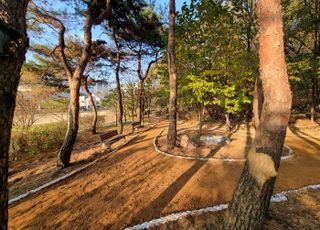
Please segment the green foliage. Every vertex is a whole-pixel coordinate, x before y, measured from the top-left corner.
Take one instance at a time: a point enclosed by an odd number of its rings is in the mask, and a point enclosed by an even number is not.
[[[63,99],[52,99],[47,101],[46,103],[42,104],[42,109],[49,112],[63,112],[67,110],[69,103],[68,99],[67,99],[61,98]]]
[[[108,96],[102,99],[101,103],[101,107],[106,109],[107,108],[111,108],[116,109],[117,107],[117,93],[114,89]]]
[[[300,1],[294,0],[286,0],[282,2],[284,14],[284,21],[285,43],[288,71],[290,81],[293,94],[293,108],[303,108],[301,112],[305,112],[308,104],[311,104],[313,81],[315,77],[319,82],[320,72],[320,64],[319,60],[320,56],[320,39],[316,36],[319,32],[317,31],[320,26],[320,8],[316,7],[317,1],[315,0]],[[319,86],[315,85],[316,89]]]
[[[251,103],[246,87],[238,87],[237,82],[223,83],[219,81],[210,81],[214,75],[216,74],[215,71],[206,71],[199,76],[190,75],[187,77],[188,81],[189,81],[187,85],[182,88],[182,90],[187,91],[191,90],[192,92],[188,98],[190,100],[189,103],[197,103],[203,105],[203,106],[218,105],[225,109],[226,113],[230,113],[233,114],[242,110],[243,105],[247,103]]]
[[[180,103],[187,105],[195,104],[205,106],[218,105],[227,113],[236,113],[241,111],[246,103],[251,103],[254,80],[258,73],[257,68],[257,55],[253,52],[249,54],[244,40],[243,29],[235,11],[230,7],[208,0],[192,0],[190,5],[184,5],[181,12],[178,16],[177,41],[177,55]]]
[[[66,122],[58,122],[60,123],[55,123],[43,125],[36,125],[28,129],[21,129],[13,128],[11,138],[9,155],[11,160],[23,159],[36,154],[57,150],[63,142],[67,126]]]

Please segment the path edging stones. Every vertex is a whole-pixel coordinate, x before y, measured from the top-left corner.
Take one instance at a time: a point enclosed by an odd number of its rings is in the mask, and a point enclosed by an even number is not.
[[[204,213],[212,212],[216,212],[224,210],[228,208],[228,204],[220,204],[218,205],[212,206],[204,208],[192,210],[190,210],[182,212],[173,213],[166,216],[161,217],[130,227],[125,228],[124,230],[142,230],[147,229],[151,227],[155,227],[170,222],[176,221],[182,218],[192,215],[198,215]],[[285,191],[279,193],[272,196],[271,201],[275,203],[287,201],[288,200],[287,195],[291,193],[296,193],[308,190],[319,190],[320,188],[320,184],[316,184],[314,185],[310,185],[297,189]]]
[[[30,195],[35,194],[58,183],[63,181],[88,168],[92,166],[98,162],[104,159],[110,155],[116,152],[135,139],[145,132],[148,131],[157,125],[158,124],[153,124],[153,125],[144,131],[140,133],[135,135],[127,141],[117,147],[110,152],[103,156],[93,161],[88,164],[81,167],[70,172],[65,175],[48,182],[36,188],[22,194],[9,200],[8,204],[10,205],[22,200],[30,196]]]

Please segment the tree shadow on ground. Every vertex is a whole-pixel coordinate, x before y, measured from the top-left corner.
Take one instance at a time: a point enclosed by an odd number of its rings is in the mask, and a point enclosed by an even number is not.
[[[312,146],[317,149],[320,149],[320,147],[318,143],[314,141],[313,141],[310,139],[305,137],[305,136],[309,136],[311,138],[316,139],[318,138],[315,138],[301,131],[296,128],[292,128],[294,127],[289,126],[290,131],[298,137],[304,141]]]
[[[58,203],[54,203],[41,213],[47,215],[45,219],[40,215],[35,216],[34,218],[26,223],[26,228],[34,228],[38,226],[47,227],[53,226],[47,224],[45,220],[47,218],[58,218],[58,222],[54,224],[54,227],[60,226],[61,228],[65,228],[65,224],[72,229],[81,226],[86,229],[87,228],[97,227],[103,229],[108,229],[109,225],[104,226],[98,222],[99,218],[95,220],[97,213],[102,216],[112,210],[112,205],[118,203],[118,205],[125,205],[128,200],[126,191],[127,187],[131,187],[131,194],[129,195],[134,197],[137,193],[143,193],[145,188],[136,185],[144,183],[149,179],[149,174],[159,174],[160,171],[165,171],[169,167],[168,164],[169,159],[164,159],[154,167],[143,167],[161,156],[156,155],[145,162],[138,157],[134,157],[134,161],[130,162],[130,165],[126,165],[126,167],[130,168],[129,171],[133,171],[136,167],[145,169],[143,172],[139,171],[136,172],[129,177],[125,177],[120,175],[106,179],[100,184],[96,186],[89,181],[81,185],[83,192],[93,187],[93,189],[80,195],[76,195],[72,196],[73,194],[64,195],[64,199]],[[115,164],[120,165],[122,161],[138,152],[142,152],[143,148],[133,148],[123,154],[118,155],[111,161],[107,161],[101,162],[107,172],[109,167],[114,167]],[[85,177],[89,177],[90,175],[98,173],[91,168],[90,172],[86,172]],[[73,211],[77,210],[70,218],[68,211],[71,206]],[[130,213],[119,213],[119,215],[130,215]],[[84,176],[78,175],[79,178]],[[74,193],[80,193],[78,191]]]
[[[164,191],[145,208],[142,209],[138,212],[136,214],[137,217],[144,215],[143,214],[155,209],[156,208],[158,213],[161,213],[173,199],[176,195],[193,176],[207,163],[207,161],[197,160],[196,160],[194,164],[178,178]],[[210,152],[206,157],[207,158],[212,158],[223,146],[222,144],[215,149]],[[229,139],[236,131],[234,131],[228,135]]]

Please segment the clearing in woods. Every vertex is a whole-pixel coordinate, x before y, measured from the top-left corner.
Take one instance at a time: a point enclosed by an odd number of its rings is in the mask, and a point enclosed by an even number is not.
[[[42,192],[10,206],[9,213],[10,218],[9,225],[10,229],[32,228],[59,229],[78,229],[95,228],[120,229],[140,223],[174,212],[197,209],[230,201],[232,194],[237,183],[243,166],[243,162],[227,162],[188,160],[169,157],[157,153],[152,144],[154,138],[163,128],[167,127],[167,121],[162,120],[157,126],[142,134],[135,140],[122,149],[111,155],[84,171]],[[286,144],[294,150],[294,156],[291,160],[282,161],[275,188],[275,193],[285,190],[303,187],[307,185],[320,183],[320,136],[309,136],[310,129],[300,128],[292,124],[288,130]],[[306,194],[289,197],[289,203],[272,204],[272,210],[284,209],[287,204],[305,208],[303,213],[298,211],[292,214],[292,207],[288,215],[295,219],[297,214],[304,215],[312,213],[314,218],[299,218],[302,222],[288,221],[294,226],[305,221],[319,223],[319,192],[314,191]],[[242,149],[249,138],[253,138],[253,129],[250,136],[246,134],[246,127],[244,123],[232,136],[233,141],[237,141]],[[29,177],[28,181],[37,180],[37,173],[30,173],[27,168],[13,174],[9,177],[14,178],[17,173],[22,177]],[[278,224],[280,217],[268,221],[266,226],[285,226],[286,221]],[[191,127],[197,123],[184,121],[179,123],[179,128]],[[195,217],[199,226],[211,226],[201,217]],[[175,225],[183,228],[184,224],[188,224],[191,220],[182,220]],[[17,194],[23,192],[12,184]],[[41,168],[41,163],[35,166],[34,170]],[[298,203],[290,200],[301,198]],[[238,149],[228,147],[230,152]],[[95,150],[97,146],[90,150]]]

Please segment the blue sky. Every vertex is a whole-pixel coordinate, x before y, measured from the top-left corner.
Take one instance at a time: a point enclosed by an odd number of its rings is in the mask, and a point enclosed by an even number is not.
[[[33,43],[47,44],[53,47],[56,45],[58,36],[56,32],[49,28],[46,28],[46,32],[42,34],[31,33],[29,34],[30,38],[30,42]],[[85,19],[84,18],[80,19],[81,18],[77,18],[77,22],[78,26],[75,26],[71,28],[69,27],[66,32],[67,37],[72,36],[77,37],[82,40],[83,34],[82,25],[83,25],[81,21]],[[105,35],[101,35],[101,30],[98,26],[93,28],[92,33],[93,31],[93,39],[103,39],[109,42],[109,38]],[[57,2],[50,5],[56,9],[60,8],[65,9],[69,6],[64,3],[57,1]],[[156,3],[156,7],[160,7],[161,6],[163,8],[168,5],[169,0],[156,0],[155,3]],[[190,0],[176,0],[176,10],[179,12],[184,2],[190,3]],[[27,57],[27,61],[33,59],[32,54],[28,51]],[[146,67],[147,63],[143,63],[143,67]],[[134,76],[128,77],[133,80],[134,80]],[[147,62],[147,60],[143,61]],[[145,1],[148,2],[148,0]]]
[[[181,7],[185,1],[186,2],[188,3],[191,1],[189,0],[176,0],[176,8],[178,12],[181,8]],[[169,0],[156,0],[156,4],[159,5],[168,5]]]

